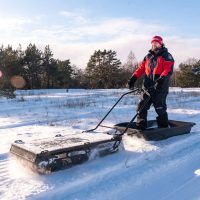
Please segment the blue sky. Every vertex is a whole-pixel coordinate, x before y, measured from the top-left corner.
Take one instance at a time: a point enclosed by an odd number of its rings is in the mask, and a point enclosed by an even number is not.
[[[200,46],[200,28],[199,24],[200,18],[200,1],[196,0],[171,0],[165,1],[151,0],[98,0],[100,1],[92,0],[18,0],[14,1],[8,0],[0,0],[0,43],[5,45],[10,44],[15,48],[20,43],[24,49],[30,43],[35,43],[40,49],[44,49],[45,45],[49,44],[54,54],[54,58],[66,59],[70,59],[72,63],[83,69],[86,65],[90,56],[96,49],[111,49],[116,51],[119,59],[123,62],[125,62],[130,51],[133,51],[138,61],[142,60],[150,47],[150,41],[153,35],[161,35],[166,45],[175,58],[177,65],[188,58],[191,57],[199,58]]]

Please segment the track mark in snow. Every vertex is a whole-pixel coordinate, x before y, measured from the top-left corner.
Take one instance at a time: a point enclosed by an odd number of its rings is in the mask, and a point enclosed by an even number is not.
[[[141,152],[146,152],[158,150],[159,147],[156,146],[145,140],[145,139],[132,136],[132,137],[125,135],[123,138],[123,144],[126,151],[136,152],[143,153]]]
[[[200,134],[196,133],[195,135],[195,133],[192,135],[187,135],[179,136],[179,140],[176,140],[176,137],[170,138],[168,140],[157,142],[152,143],[152,147],[155,146],[153,147],[157,150],[152,152],[150,151],[143,151],[145,152],[136,158],[134,157],[136,156],[131,156],[128,158],[127,159],[127,163],[129,167],[139,166],[143,164],[147,161],[158,160],[163,158],[163,156],[171,158],[178,153],[184,150],[192,150],[194,147],[194,145],[198,145],[198,141],[200,140]]]
[[[19,162],[12,158],[7,156],[3,156],[5,159],[0,160],[0,199],[13,200],[25,199],[29,196],[33,196],[41,192],[43,192],[50,189],[48,185],[48,184],[43,183],[39,178],[39,176],[34,174],[34,173],[27,169],[23,166]]]
[[[120,191],[124,189],[129,193],[131,193],[135,187],[139,187],[140,185],[149,184],[149,181],[156,178],[159,178],[159,174],[165,173],[177,167],[183,163],[189,161],[192,157],[196,157],[200,155],[200,143],[199,145],[200,134],[185,136],[179,137],[179,141],[177,138],[172,138],[167,141],[155,143],[157,147],[160,147],[155,151],[151,151],[140,154],[136,153],[128,153],[120,152],[126,155],[131,155],[129,161],[130,168],[128,168],[122,163],[117,164],[113,167],[104,168],[98,172],[90,174],[90,176],[82,177],[81,181],[79,179],[62,185],[59,189],[54,189],[48,193],[50,197],[54,197],[58,194],[61,195],[67,191],[70,199],[80,198],[79,194],[83,193],[83,197],[85,195],[90,199],[96,198],[101,199],[103,194],[106,200],[110,198],[116,199],[121,196]],[[89,187],[99,193],[98,198],[94,193],[86,194],[85,192],[85,185]],[[102,182],[104,182],[106,181],[109,186],[109,191],[104,187]],[[97,188],[101,186],[101,191],[97,191]],[[117,187],[115,180],[119,181]],[[40,199],[45,197],[41,194]],[[130,184],[127,185],[127,179]],[[181,185],[180,189],[185,186]],[[119,193],[115,192],[119,190]],[[75,190],[77,195],[75,195]]]
[[[178,169],[178,166],[182,165],[187,162],[191,159],[200,155],[200,146],[198,140],[196,143],[188,147],[178,149],[174,155],[172,152],[168,154],[163,152],[164,154],[158,157],[156,156],[157,152],[155,152],[147,157],[151,158],[147,160],[141,160],[143,163],[140,162],[131,168],[121,171],[117,176],[115,175],[115,179],[119,181],[117,187],[112,177],[109,178],[109,174],[104,180],[109,184],[109,191],[101,186],[101,191],[99,191],[98,199],[100,199],[103,194],[105,199],[116,199],[120,197],[120,199],[127,199],[127,195],[132,193],[134,189],[143,185],[147,185],[151,184],[152,180],[159,179],[159,174],[165,174],[173,169]],[[170,196],[178,190],[184,189],[188,184],[194,180],[194,177],[191,181],[190,179],[183,184],[179,185],[179,187],[172,189],[169,195]],[[121,197],[120,191],[124,191],[125,189],[127,194]],[[95,194],[90,194],[88,199],[93,199],[95,196]],[[99,187],[95,185],[91,187]]]
[[[3,158],[5,159],[0,160],[0,193],[3,194],[7,191],[8,188],[12,181],[12,177],[11,179],[9,170],[10,162],[10,161],[6,155],[3,155]]]

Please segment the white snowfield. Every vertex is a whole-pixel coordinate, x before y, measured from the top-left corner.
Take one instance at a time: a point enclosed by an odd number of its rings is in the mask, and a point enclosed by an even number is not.
[[[196,200],[200,199],[200,88],[183,89],[179,88],[170,88],[170,92],[167,99],[169,119],[193,122],[197,124],[192,129],[192,133],[174,137],[161,141],[146,141],[140,138],[124,136],[119,152],[100,158],[94,158],[83,164],[64,170],[46,175],[39,175],[29,170],[13,158],[9,153],[10,145],[16,140],[21,140],[30,142],[36,139],[41,140],[44,138],[54,137],[58,134],[67,136],[71,134],[80,134],[84,130],[94,128],[102,118],[123,93],[127,92],[127,89],[113,90],[46,90],[16,91],[17,99],[11,99],[0,98],[0,199],[5,200],[21,200],[25,199],[32,200],[38,199],[59,200],[160,200]],[[129,95],[124,98],[108,117],[103,124],[109,126],[122,122],[130,121],[135,114],[136,105],[139,99],[139,95]],[[149,112],[148,119],[155,119],[156,115],[153,106]],[[107,131],[107,128],[100,127],[95,133]]]

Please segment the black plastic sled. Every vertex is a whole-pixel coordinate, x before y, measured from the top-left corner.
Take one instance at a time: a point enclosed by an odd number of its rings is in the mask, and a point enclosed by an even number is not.
[[[191,129],[191,128],[196,124],[191,122],[177,121],[173,120],[169,120],[169,127],[165,128],[158,128],[157,125],[156,120],[150,120],[149,122],[148,120],[148,125],[147,129],[143,130],[140,130],[136,129],[136,123],[134,122],[130,124],[128,129],[126,131],[127,135],[132,136],[136,136],[140,138],[144,138],[146,140],[152,140],[154,141],[163,140],[171,137],[190,133]],[[124,132],[124,131],[127,127],[129,123],[130,122],[123,122],[125,123],[120,123],[115,125],[114,128],[115,128],[122,133]]]
[[[113,148],[116,141],[114,137],[110,135],[103,133],[84,133],[79,134],[75,134],[62,136],[63,135],[58,135],[55,137],[40,139],[29,142],[25,142],[21,140],[17,140],[11,145],[10,152],[17,157],[17,159],[21,161],[24,165],[39,173],[44,174],[68,168],[74,166],[72,165],[80,164],[86,161],[91,157],[98,156],[102,156],[116,152],[119,148]]]
[[[118,134],[118,137],[122,136],[126,133],[129,135],[134,135],[140,137],[142,137],[147,140],[155,140],[155,141],[159,140],[168,139],[167,138],[180,135],[190,133],[191,129],[195,124],[196,123],[189,122],[170,120],[169,121],[169,126],[166,128],[158,128],[156,120],[152,120],[148,121],[147,127],[148,128],[142,131],[137,129],[136,128],[136,122],[134,122],[135,119],[145,106],[145,105],[150,99],[151,98],[149,92],[148,94],[148,90],[136,88],[137,89],[135,89],[123,94],[108,112],[99,123],[95,128],[85,131],[88,132],[93,131],[97,129],[99,126],[103,127],[107,127],[100,124],[104,121],[104,120],[110,113],[123,97],[126,95],[140,91],[140,90],[148,95],[148,97],[143,105],[140,109],[131,120],[130,122],[126,122],[117,124],[113,127],[109,127],[117,130],[115,131],[120,131],[120,134]],[[116,145],[118,145],[121,143],[119,142],[120,143]]]

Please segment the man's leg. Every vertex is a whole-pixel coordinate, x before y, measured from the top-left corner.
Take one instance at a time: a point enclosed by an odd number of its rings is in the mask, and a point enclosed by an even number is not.
[[[140,101],[137,107],[137,113],[139,110],[139,113],[137,117],[137,121],[136,124],[137,128],[143,130],[147,128],[147,112],[149,109],[152,103],[151,99],[150,98],[148,102],[147,103],[147,99],[150,97],[144,93],[143,93],[140,98]]]
[[[164,128],[168,127],[168,119],[167,108],[166,101],[167,93],[156,93],[154,98],[153,99],[153,104],[155,108],[155,110],[158,115],[159,116],[155,119],[157,119],[157,123],[159,128]]]

